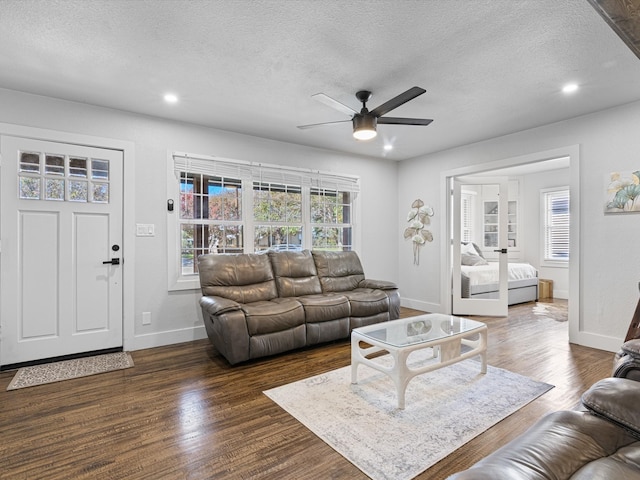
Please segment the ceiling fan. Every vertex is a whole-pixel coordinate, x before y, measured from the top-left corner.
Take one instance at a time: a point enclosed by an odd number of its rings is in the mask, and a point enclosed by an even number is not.
[[[363,90],[356,93],[356,97],[362,104],[362,110],[358,112],[350,107],[322,93],[312,95],[313,98],[339,111],[352,116],[350,120],[345,120],[297,126],[301,129],[305,129],[325,125],[341,123],[351,121],[353,125],[353,137],[359,140],[368,140],[373,138],[377,135],[376,128],[378,124],[413,125],[428,125],[434,120],[430,119],[402,118],[398,117],[383,117],[383,115],[426,92],[425,89],[415,86],[370,111],[366,108],[366,102],[369,101],[372,95],[370,91]]]

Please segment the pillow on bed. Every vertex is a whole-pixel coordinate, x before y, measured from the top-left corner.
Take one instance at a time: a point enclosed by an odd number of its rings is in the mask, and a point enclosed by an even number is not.
[[[478,255],[484,259],[485,258],[480,248],[477,244],[473,243],[471,243],[476,251]]]
[[[461,265],[470,266],[484,265],[488,265],[488,262],[483,258],[476,254],[462,253],[461,256]]]
[[[465,254],[474,255],[480,256],[481,258],[485,258],[484,257],[479,247],[474,243],[471,242],[466,244],[462,244],[461,249],[461,254]]]

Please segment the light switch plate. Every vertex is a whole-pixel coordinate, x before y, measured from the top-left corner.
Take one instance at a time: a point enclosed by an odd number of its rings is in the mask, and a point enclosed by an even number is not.
[[[142,237],[143,236],[155,236],[155,225],[153,224],[136,224],[136,236]]]

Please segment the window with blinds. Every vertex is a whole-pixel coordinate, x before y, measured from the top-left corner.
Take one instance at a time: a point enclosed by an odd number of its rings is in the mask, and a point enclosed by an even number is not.
[[[550,262],[568,262],[570,254],[570,196],[568,187],[564,187],[560,189],[546,189],[541,191],[541,203],[543,207],[542,224],[544,238],[543,255],[543,260]]]
[[[218,254],[259,253],[270,251],[299,251],[304,249],[349,250],[353,249],[354,223],[354,202],[359,190],[359,178],[354,176],[178,153],[173,153],[171,168],[177,182],[168,178],[169,195],[179,197],[179,208],[169,212],[169,258],[172,265],[169,270],[169,289],[197,288],[197,259],[199,255],[211,253]]]

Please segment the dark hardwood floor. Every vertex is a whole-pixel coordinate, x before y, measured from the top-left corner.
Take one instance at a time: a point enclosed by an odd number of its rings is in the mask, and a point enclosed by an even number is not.
[[[0,479],[325,479],[367,479],[360,471],[266,397],[261,391],[350,364],[350,344],[347,340],[232,367],[216,354],[207,340],[132,352],[135,368],[9,392],[5,391],[15,371],[0,372]],[[512,307],[507,318],[473,317],[487,323],[489,330],[489,363],[555,385],[552,390],[482,434],[422,474],[419,479],[442,479],[454,472],[464,469],[522,432],[543,415],[551,411],[575,407],[584,389],[611,372],[613,353],[568,344],[567,323],[532,314],[535,302]],[[403,308],[403,316],[421,313]]]

